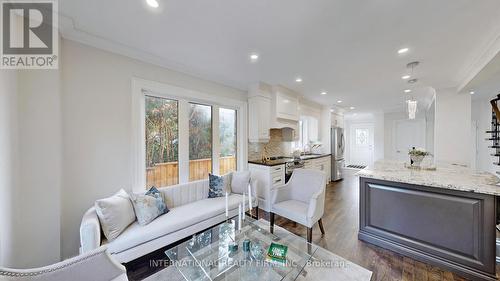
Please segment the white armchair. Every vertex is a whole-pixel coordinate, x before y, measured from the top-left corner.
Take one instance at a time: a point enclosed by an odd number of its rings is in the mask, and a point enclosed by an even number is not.
[[[287,184],[273,191],[271,200],[270,229],[272,234],[274,230],[274,218],[276,214],[303,225],[307,227],[307,240],[310,244],[312,240],[312,227],[317,221],[323,236],[325,233],[321,219],[324,213],[325,190],[326,184],[326,176],[324,172],[316,170],[304,169],[296,169]]]
[[[107,252],[105,246],[88,252],[84,254],[61,262],[56,264],[40,268],[30,269],[12,269],[0,268],[0,281],[22,281],[26,280],[35,281],[84,281],[88,280],[99,281],[128,281],[125,267],[113,260]]]

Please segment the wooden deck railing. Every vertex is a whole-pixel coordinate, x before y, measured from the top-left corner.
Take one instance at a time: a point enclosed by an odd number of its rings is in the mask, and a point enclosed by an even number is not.
[[[159,163],[152,167],[147,168],[146,173],[147,187],[155,186],[160,187],[177,184],[179,182],[178,177],[178,162],[171,162],[167,163]],[[199,159],[197,160],[190,160],[189,165],[189,181],[199,180],[208,178],[208,174],[212,171],[212,159]],[[236,170],[236,156],[230,156],[228,157],[223,157],[219,158],[219,172],[214,173],[222,175],[232,171]]]

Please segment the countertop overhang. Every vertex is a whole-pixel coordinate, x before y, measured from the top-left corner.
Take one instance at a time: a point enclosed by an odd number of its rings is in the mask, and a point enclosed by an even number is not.
[[[404,162],[389,160],[377,161],[373,166],[370,166],[356,173],[358,177],[370,178],[403,183],[433,187],[445,189],[455,190],[500,196],[500,184],[500,179],[491,173],[476,171],[462,166],[446,164],[438,164],[435,170],[420,170],[410,169],[404,166]]]

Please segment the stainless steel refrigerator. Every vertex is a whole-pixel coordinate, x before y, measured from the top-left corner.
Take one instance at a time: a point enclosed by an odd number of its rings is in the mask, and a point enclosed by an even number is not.
[[[332,181],[337,181],[343,178],[342,172],[342,168],[344,168],[345,164],[344,156],[345,148],[345,142],[344,129],[336,127],[332,127],[331,130],[331,171]]]

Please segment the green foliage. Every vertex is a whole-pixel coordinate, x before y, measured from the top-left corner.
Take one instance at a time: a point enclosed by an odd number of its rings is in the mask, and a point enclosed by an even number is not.
[[[189,131],[189,156],[190,160],[212,158],[212,110],[211,106],[202,105],[198,104],[190,104]]]
[[[220,146],[220,157],[232,156],[236,156],[236,112],[235,110],[220,108],[219,119],[219,124]]]
[[[145,103],[145,123],[146,159],[147,167],[151,167],[158,163],[178,162],[178,101],[158,97],[146,96]],[[190,160],[203,159],[212,158],[212,107],[209,106],[191,103],[189,115],[189,156]],[[236,110],[220,108],[219,118],[220,156],[236,156]]]
[[[146,148],[146,159],[147,167],[151,167],[157,163],[176,162],[178,159],[178,102],[176,101],[156,97],[146,96],[145,102]]]

